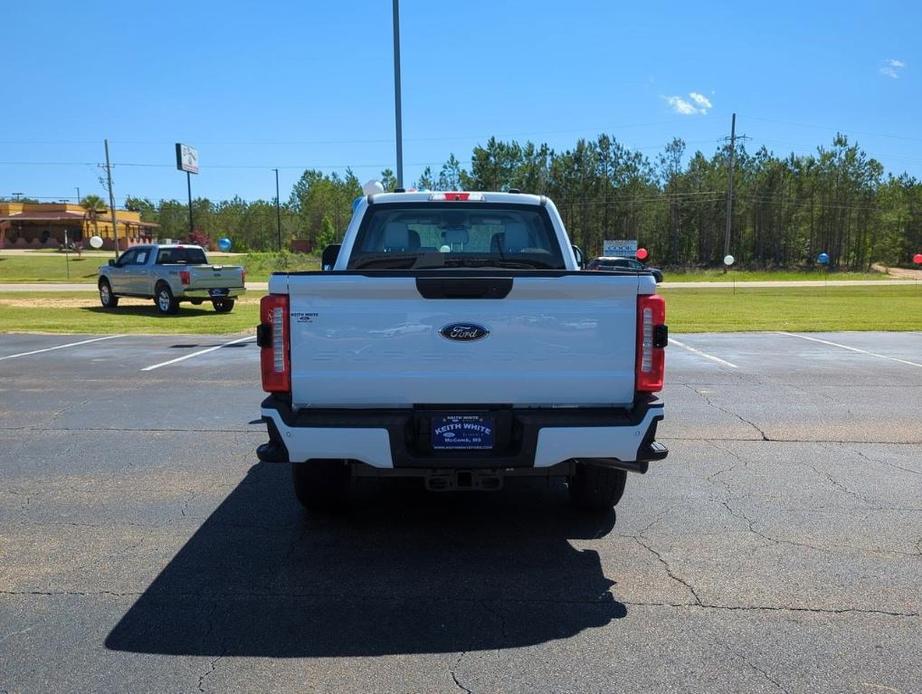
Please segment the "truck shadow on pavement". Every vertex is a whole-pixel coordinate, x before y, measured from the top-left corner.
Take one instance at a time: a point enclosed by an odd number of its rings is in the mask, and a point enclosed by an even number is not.
[[[352,513],[337,517],[312,517],[304,513],[293,498],[288,465],[257,464],[194,534],[108,635],[105,644],[108,649],[143,653],[220,656],[323,657],[452,652],[520,647],[565,638],[625,616],[627,608],[609,592],[615,583],[604,576],[597,552],[573,547],[569,540],[602,537],[614,527],[615,513],[599,518],[582,516],[568,508],[564,486],[519,479],[498,494],[432,494],[405,482],[362,482]]]

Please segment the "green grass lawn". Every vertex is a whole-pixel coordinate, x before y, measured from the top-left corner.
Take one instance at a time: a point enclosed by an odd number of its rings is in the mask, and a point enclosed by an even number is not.
[[[237,334],[254,330],[258,321],[260,293],[252,293],[239,300],[231,314],[216,314],[209,302],[198,306],[182,303],[179,314],[172,316],[159,315],[152,300],[121,299],[118,307],[112,310],[102,309],[96,293],[74,292],[44,292],[38,293],[12,292],[0,294],[0,332],[38,332],[106,334],[136,333],[149,334]]]
[[[718,332],[779,330],[804,332],[817,331],[858,331],[865,330],[898,331],[922,330],[922,286],[889,286],[821,287],[737,288],[735,294],[723,289],[661,289],[667,303],[667,321],[671,332]]]
[[[664,270],[664,282],[720,282],[777,281],[822,281],[827,278],[827,274],[820,270],[812,271],[794,270],[761,271],[731,270],[725,274],[720,268],[706,270],[682,271]],[[867,273],[853,272],[828,272],[828,280],[876,280],[897,279],[884,273],[872,272]]]
[[[96,283],[98,266],[107,263],[114,255],[110,253],[85,253],[80,257],[70,254],[68,263],[64,253],[46,252],[37,252],[24,254],[0,254],[0,283],[54,283],[59,282]],[[266,281],[273,271],[319,270],[319,259],[313,256],[301,254],[256,253],[226,256],[216,253],[209,256],[214,264],[242,265],[246,268],[248,281]]]
[[[96,281],[98,267],[107,263],[108,259],[112,258],[113,254],[84,254],[80,257],[69,253],[69,262],[64,253],[35,253],[27,254],[0,254],[0,283],[11,283],[34,282],[38,283],[57,282],[92,283]],[[69,279],[67,274],[69,269]]]
[[[874,330],[922,330],[922,286],[876,286],[757,289],[738,288],[735,294],[721,289],[661,290],[667,301],[667,323],[675,333],[782,330],[799,331]],[[178,316],[160,316],[151,301],[123,299],[116,310],[102,310],[95,294],[55,292],[29,293],[0,293],[0,332],[44,332],[106,334],[123,333],[168,333],[237,334],[252,330],[258,321],[258,293],[252,292],[239,301],[231,314],[216,314],[208,303],[197,307],[183,303]]]

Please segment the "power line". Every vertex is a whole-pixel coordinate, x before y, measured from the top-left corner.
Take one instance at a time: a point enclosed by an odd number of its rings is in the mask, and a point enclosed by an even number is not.
[[[875,133],[843,129],[842,127],[825,126],[778,120],[755,116],[747,115],[749,119],[789,126],[833,131],[847,135],[856,135],[904,140],[909,141],[922,142],[922,138],[891,134]]]
[[[405,138],[404,142],[441,142],[471,140],[490,138],[500,139],[522,137],[530,137],[587,132],[606,134],[616,130],[670,124],[672,120],[610,125],[600,128],[583,127],[558,130],[525,131],[487,134],[461,134]],[[255,140],[221,141],[197,140],[198,146],[273,145],[285,146],[296,145],[355,144],[389,144],[394,142],[394,138],[300,140]],[[6,140],[0,140],[0,144],[48,145],[67,144],[99,144],[96,140]],[[173,142],[154,140],[123,140],[118,139],[109,141],[113,144],[172,146]]]

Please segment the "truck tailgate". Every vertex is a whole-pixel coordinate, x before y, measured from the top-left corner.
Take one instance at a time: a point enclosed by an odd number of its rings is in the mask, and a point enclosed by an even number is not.
[[[195,289],[243,287],[242,270],[240,266],[190,266],[186,267],[191,273],[189,289]]]
[[[504,298],[423,298],[414,276],[380,276],[376,274],[328,273],[287,276],[291,319],[292,396],[295,407],[403,407],[417,405],[469,405],[506,404],[519,406],[626,405],[634,399],[637,294],[640,284],[652,278],[575,272],[556,275],[517,274]],[[480,326],[489,333],[478,340],[460,341],[446,337],[444,328],[456,324]]]

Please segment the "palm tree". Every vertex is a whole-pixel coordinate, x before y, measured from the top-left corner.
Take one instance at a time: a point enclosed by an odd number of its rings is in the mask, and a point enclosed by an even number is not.
[[[88,218],[93,225],[94,231],[94,235],[98,236],[98,217],[99,213],[104,212],[107,208],[105,202],[100,196],[91,194],[84,197],[80,202],[85,211],[85,217]]]

